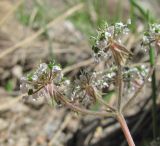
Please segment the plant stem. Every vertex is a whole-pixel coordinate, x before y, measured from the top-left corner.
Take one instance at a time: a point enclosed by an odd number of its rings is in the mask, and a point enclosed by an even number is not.
[[[156,138],[157,134],[157,117],[156,119],[157,115],[156,110],[157,112],[156,105],[156,79],[155,68],[152,75],[152,115],[153,123],[152,121],[153,127],[153,135],[154,139]],[[150,62],[151,66],[154,66],[155,64],[155,52],[154,48],[150,46],[150,48],[149,52],[150,50],[149,54],[150,58]]]
[[[135,146],[134,142],[131,135],[125,120],[122,114],[120,113],[117,114],[117,119],[121,126],[123,132],[127,141],[129,146]]]
[[[122,67],[120,64],[118,67],[117,80],[118,94],[118,103],[117,104],[119,113],[121,110],[121,105],[122,91]]]
[[[103,117],[115,117],[115,113],[111,112],[99,111],[94,111],[83,108],[78,105],[74,105],[72,102],[71,104],[69,100],[68,99],[70,98],[65,98],[64,96],[59,93],[59,95],[58,96],[60,101],[65,105],[72,110],[76,112],[79,112],[83,114],[90,115],[98,116]]]

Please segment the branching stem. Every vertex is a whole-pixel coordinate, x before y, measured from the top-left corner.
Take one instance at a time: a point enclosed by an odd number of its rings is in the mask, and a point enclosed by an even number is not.
[[[69,102],[64,96],[60,96],[59,98],[61,102],[67,106],[69,108],[76,112],[81,112],[79,113],[85,114],[97,116],[106,117],[115,117],[115,113],[111,112],[99,111],[100,112],[96,111],[93,111],[79,107],[78,105],[74,105],[74,104]]]

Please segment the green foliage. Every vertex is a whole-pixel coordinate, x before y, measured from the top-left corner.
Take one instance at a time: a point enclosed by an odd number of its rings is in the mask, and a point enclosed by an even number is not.
[[[153,23],[155,20],[149,11],[150,10],[144,10],[144,8],[139,4],[137,0],[130,0],[131,5],[137,9],[141,15],[142,20],[143,18],[148,24],[148,22]]]
[[[8,80],[5,86],[6,91],[11,92],[12,92],[14,87],[13,86],[13,81],[12,80]]]
[[[51,70],[55,64],[55,61],[52,59],[48,64],[48,68]]]
[[[152,14],[149,10],[145,10],[143,7],[143,6],[140,5],[138,0],[130,0],[130,9],[131,7],[130,12],[130,16],[132,21],[131,26],[132,31],[135,32],[136,30],[136,25],[137,19],[141,19],[140,18],[143,20],[144,24],[148,25],[148,23],[152,23],[156,21],[156,20]],[[139,17],[137,17],[137,12],[136,14],[137,10],[139,13]]]
[[[48,4],[44,2],[40,2],[36,0],[33,1],[33,6],[31,8],[27,8],[25,7],[25,3],[22,4],[19,8],[17,12],[17,17],[18,19],[23,25],[30,26],[34,29],[38,29],[42,27],[46,27],[45,26],[53,16],[53,14],[54,14],[52,9],[47,5]]]
[[[33,73],[29,73],[27,76],[28,81],[33,81],[32,76],[33,78]]]
[[[29,12],[26,10],[25,9],[24,5],[21,5],[18,10],[17,13],[17,17],[18,19],[22,24],[27,26],[28,24],[29,26],[29,21],[30,17]]]

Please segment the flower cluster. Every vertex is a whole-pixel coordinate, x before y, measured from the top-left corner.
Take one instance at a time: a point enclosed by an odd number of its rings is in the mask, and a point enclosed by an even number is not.
[[[128,97],[131,94],[136,92],[138,88],[139,88],[149,79],[145,77],[149,74],[149,67],[144,65],[136,66],[127,66],[126,61],[132,54],[123,44],[121,41],[121,36],[126,35],[129,31],[128,25],[120,22],[110,26],[107,26],[103,29],[98,32],[98,35],[95,39],[95,43],[92,49],[96,58],[101,59],[107,59],[114,63],[114,65],[107,69],[99,72],[84,70],[77,79],[72,82],[72,85],[69,80],[64,79],[61,67],[53,62],[48,63],[50,64],[41,63],[37,69],[26,77],[22,77],[20,86],[22,93],[27,93],[30,98],[36,99],[39,97],[43,97],[48,101],[56,102],[59,105],[66,105],[72,108],[71,109],[79,111],[84,108],[88,110],[88,108],[97,101],[101,104],[106,106],[108,111],[115,111],[112,106],[108,105],[103,99],[102,95],[106,94],[110,90],[116,90],[118,94],[117,95],[120,100],[116,100],[121,104],[121,96],[125,97],[124,92]],[[159,25],[150,25],[150,30],[148,34],[149,35],[145,35],[146,39],[152,44],[152,40],[159,44],[159,34],[160,32]]]
[[[81,74],[78,79],[75,80],[73,84],[72,92],[71,93],[71,97],[74,102],[78,102],[80,104],[86,107],[88,107],[94,103],[96,102],[97,91],[98,91],[95,85],[96,74],[94,73],[92,74],[86,70],[82,72],[81,73]]]
[[[122,44],[121,39],[122,35],[124,35],[128,34],[129,30],[128,25],[121,22],[119,23],[115,23],[114,25],[110,26],[106,26],[106,28],[99,31],[98,30],[98,35],[95,39],[95,43],[92,48],[93,52],[94,50],[94,55],[97,60],[102,59],[110,59],[113,55],[114,60],[116,64],[116,65],[120,65],[124,64],[126,59],[130,57],[133,54]]]
[[[115,90],[116,81],[117,75],[117,70],[118,68],[114,66],[114,67],[111,68],[103,71],[95,72],[83,71],[79,78],[75,80],[72,84],[71,91],[69,96],[73,102],[74,101],[76,103],[85,107],[89,107],[96,102],[98,97],[104,95],[111,90]],[[138,79],[139,79],[139,81],[143,82],[144,79],[146,74],[147,74],[148,70],[142,66],[137,66],[139,67],[134,67],[126,69],[126,67],[122,72],[123,80],[125,84],[126,85],[130,84],[134,84],[135,80]],[[131,87],[127,86],[125,86],[129,88]]]
[[[159,48],[160,46],[160,24],[153,24],[149,25],[149,30],[148,31],[144,33],[143,40],[143,45],[147,45],[155,43]]]
[[[72,84],[72,85],[69,97],[70,97],[73,102],[88,108],[89,107],[97,101],[97,96],[105,94],[111,89],[113,90],[113,88],[116,84],[117,72],[118,67],[113,67],[111,68],[103,71],[97,72],[90,72],[86,70],[82,72],[78,79],[75,80]],[[149,67],[144,65],[140,65],[138,66],[124,67],[122,71],[122,74],[124,85],[125,90],[124,91],[125,93],[129,93],[127,95],[133,94],[143,83],[149,71]]]
[[[22,77],[21,79],[21,83],[20,88],[22,92],[22,93],[26,93],[31,97],[34,99],[36,99],[41,96],[45,97],[46,100],[49,101],[54,98],[54,99],[56,102],[56,103],[60,104],[60,102],[58,98],[59,95],[63,93],[64,92],[60,92],[62,89],[64,84],[65,86],[70,83],[66,80],[64,80],[61,67],[53,62],[51,62],[48,64],[44,63],[40,64],[38,68],[34,71],[36,72],[31,73],[26,77]],[[64,88],[63,91],[65,91]]]
[[[135,66],[129,68],[129,67],[124,68],[124,70],[123,75],[125,79],[130,78],[134,79],[138,77],[139,78],[144,79],[147,74],[148,74],[149,68],[146,66],[142,64],[142,65],[137,66],[133,67]]]
[[[109,89],[110,85],[115,85],[116,79],[116,77],[117,67],[113,67],[104,71],[98,72],[93,72],[86,70],[84,70],[81,74],[78,79],[76,79],[71,85],[69,80],[64,80],[61,67],[52,62],[52,63],[47,64],[45,63],[41,63],[37,69],[36,68],[35,72],[31,73],[26,77],[22,77],[21,82],[20,88],[22,92],[23,93],[27,93],[30,98],[36,99],[39,97],[45,97],[44,99],[48,101],[54,101],[58,104],[62,104],[60,100],[60,96],[64,95],[69,97],[70,101],[71,101],[85,107],[89,108],[92,104],[96,102],[97,98],[97,96],[101,95],[103,89]],[[141,66],[134,67],[128,68],[130,67],[125,67],[122,72],[123,80],[125,84],[126,90],[131,92],[133,88],[129,91],[130,86],[135,87],[140,85],[143,81],[145,77],[148,72],[148,68],[143,65]]]
[[[138,66],[132,67],[128,67],[124,68],[123,74],[124,88],[124,92],[128,94],[125,95],[135,94],[133,93],[143,84],[146,77],[149,72],[149,66],[147,66],[143,64]]]

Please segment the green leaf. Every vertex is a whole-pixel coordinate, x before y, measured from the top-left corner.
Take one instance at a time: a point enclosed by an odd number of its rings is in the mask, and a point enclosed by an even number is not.
[[[33,78],[33,73],[31,73],[27,75],[28,82],[29,81],[33,81],[32,76]]]

